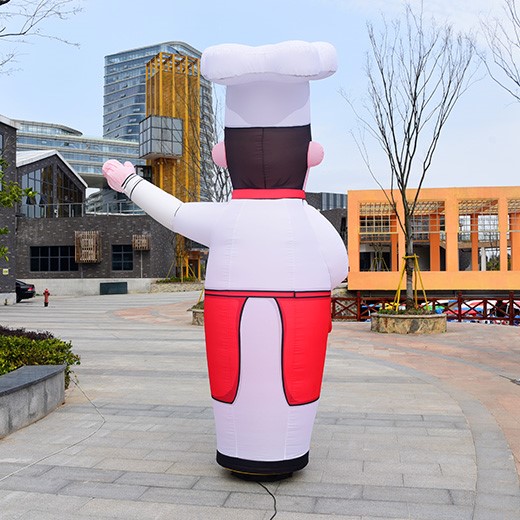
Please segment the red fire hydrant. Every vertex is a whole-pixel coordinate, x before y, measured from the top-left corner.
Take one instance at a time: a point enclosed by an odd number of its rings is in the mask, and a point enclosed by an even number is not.
[[[47,307],[48,307],[49,302],[49,298],[50,294],[49,290],[46,288],[43,293],[44,299],[44,306]]]

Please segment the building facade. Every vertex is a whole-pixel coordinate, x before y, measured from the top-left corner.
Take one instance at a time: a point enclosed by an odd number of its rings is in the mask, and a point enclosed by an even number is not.
[[[306,199],[308,203],[317,209],[321,211],[333,210],[340,209],[347,209],[347,195],[342,193],[324,192],[306,192]]]
[[[320,211],[325,218],[332,224],[343,240],[346,246],[347,242],[347,195],[342,193],[320,192],[306,192],[306,200],[308,204]]]
[[[129,161],[137,164],[139,156],[139,146],[137,142],[102,138],[86,137],[78,130],[63,125],[31,121],[17,120],[17,151],[57,150],[80,176],[84,179],[90,188],[102,188],[106,185],[101,171],[103,163],[110,159],[116,159],[122,162]]]
[[[417,256],[423,282],[426,290],[435,292],[464,291],[482,292],[520,290],[520,187],[481,187],[429,189],[421,189],[413,221],[414,251]],[[348,278],[348,290],[379,291],[395,291],[399,283],[405,249],[404,234],[399,224],[399,220],[381,190],[348,191],[348,247],[350,270]],[[413,189],[406,194],[410,201],[416,196]],[[397,212],[402,216],[402,208],[398,203]]]
[[[16,301],[15,292],[16,268],[15,240],[16,218],[15,208],[3,207],[0,206],[0,228],[2,231],[0,234],[0,246],[7,249],[4,250],[6,257],[0,256],[0,305],[7,304],[11,304]],[[3,182],[9,182],[16,181],[16,134],[17,127],[15,122],[1,115],[0,116],[0,159],[3,161],[0,165],[0,170],[3,174]]]
[[[129,282],[129,290],[146,291],[151,279],[167,277],[174,261],[175,241],[174,234],[146,215],[131,216],[119,215],[86,215],[81,217],[28,219],[20,218],[16,235],[17,277],[34,284],[40,294],[47,286],[52,294],[100,294],[100,283],[123,281]]]
[[[63,156],[55,150],[35,151],[16,152],[16,164],[17,170],[16,179],[22,189],[29,189],[37,194],[33,197],[23,196],[21,203],[17,207],[17,216],[31,218],[45,218],[81,216],[87,184],[65,160]]]
[[[0,293],[2,305],[16,303],[15,280],[19,279],[35,285],[39,294],[47,287],[52,294],[100,294],[101,284],[127,283],[129,291],[147,291],[153,279],[167,277],[174,269],[176,235],[145,215],[88,213],[85,204],[86,183],[57,150],[23,151],[16,153],[16,123],[0,115],[0,152],[4,182],[12,181],[36,193],[31,196],[23,195],[22,200],[12,208],[0,208],[0,227],[5,227],[8,233],[0,235],[0,245],[9,248],[9,260],[0,259]]]

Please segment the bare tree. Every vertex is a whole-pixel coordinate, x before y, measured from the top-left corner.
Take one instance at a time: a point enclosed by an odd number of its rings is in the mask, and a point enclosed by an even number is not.
[[[49,33],[44,28],[45,22],[51,19],[65,20],[81,11],[80,0],[0,0],[0,38],[4,43],[9,42],[16,44],[26,44],[29,38],[37,37],[54,39],[70,45],[79,45]],[[0,71],[7,72],[6,66],[15,61],[18,51],[14,48],[0,53]]]
[[[211,157],[211,151],[214,145],[223,139],[223,127],[221,114],[222,110],[220,101],[213,90],[213,111],[210,119],[209,114],[201,114],[200,122],[195,116],[185,123],[192,128],[193,134],[198,136],[197,142],[178,161],[187,162],[200,176],[201,190],[201,196],[206,200],[214,202],[228,202],[232,189],[229,173],[227,169],[216,164]],[[197,200],[196,196],[188,190],[186,190],[188,196],[192,196],[192,200]],[[181,104],[187,104],[188,100],[180,100]],[[189,96],[195,96],[198,94],[193,92]],[[196,125],[200,125],[197,129]]]
[[[211,113],[204,113],[200,108],[200,114],[189,114],[188,118],[184,123],[184,128],[190,132],[193,140],[190,146],[183,150],[182,156],[178,158],[178,162],[188,168],[190,177],[198,178],[200,183],[200,190],[196,190],[196,186],[186,185],[184,176],[174,171],[175,179],[180,191],[176,196],[183,196],[185,200],[196,201],[200,199],[205,201],[218,202],[225,202],[229,200],[232,189],[229,173],[227,169],[218,165],[212,160],[211,153],[213,146],[223,139],[223,127],[221,123],[221,107],[220,102],[213,91],[213,107]],[[201,94],[192,87],[186,99],[180,93],[176,98],[180,107],[188,107],[188,112],[192,107],[188,98],[195,99],[200,98]]]
[[[491,52],[491,57],[497,69],[493,68],[485,61],[489,73],[493,80],[514,97],[518,101],[520,101],[520,71],[519,67],[520,59],[520,14],[516,0],[504,0],[503,10],[505,15],[505,20],[495,19],[490,22],[483,22],[484,33]]]
[[[431,165],[442,131],[458,100],[468,87],[475,72],[472,66],[475,50],[474,42],[471,36],[455,34],[450,23],[439,26],[432,20],[430,25],[426,24],[422,8],[416,14],[408,4],[405,8],[404,20],[397,19],[388,23],[383,19],[383,28],[379,33],[371,23],[367,24],[370,47],[367,57],[366,73],[368,80],[368,100],[360,113],[347,98],[355,113],[359,124],[359,133],[355,139],[367,168],[383,191],[396,216],[405,238],[406,278],[406,309],[413,308],[414,238],[413,222],[420,191]],[[366,134],[375,139],[385,154],[390,174],[390,188],[386,190],[376,176],[370,162],[366,142]],[[415,194],[411,197],[407,189],[415,187]],[[397,210],[400,205],[403,212]]]
[[[229,200],[232,190],[231,180],[227,168],[221,167],[211,160],[211,164],[207,166],[207,174],[208,180],[211,185],[209,190],[211,200],[217,202],[225,202]],[[224,104],[217,93],[214,88],[213,93],[213,100],[214,104],[213,113],[213,119],[211,123],[211,129],[207,134],[208,142],[204,144],[212,149],[215,144],[224,139],[223,131],[224,127],[223,118],[223,108]]]

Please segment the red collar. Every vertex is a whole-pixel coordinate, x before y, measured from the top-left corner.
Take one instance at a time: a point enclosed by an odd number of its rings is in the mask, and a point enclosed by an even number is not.
[[[294,189],[235,189],[232,193],[232,199],[301,199],[305,200],[306,196],[304,190]]]

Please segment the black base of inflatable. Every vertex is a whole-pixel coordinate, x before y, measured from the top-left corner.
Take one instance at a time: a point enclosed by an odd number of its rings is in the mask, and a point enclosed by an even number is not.
[[[217,451],[216,460],[219,465],[229,470],[236,476],[245,480],[270,481],[282,480],[291,476],[293,472],[303,469],[308,463],[309,456],[308,452],[302,456],[294,459],[275,461],[256,461],[227,456]]]
[[[277,474],[270,475],[258,474],[252,474],[240,473],[232,470],[230,471],[233,476],[245,481],[264,482],[274,482],[286,479],[292,477],[293,473]]]

